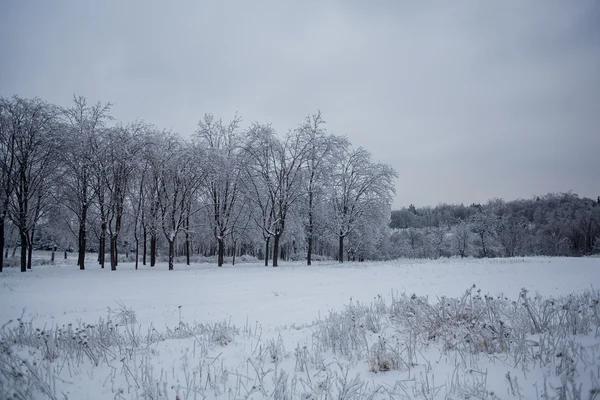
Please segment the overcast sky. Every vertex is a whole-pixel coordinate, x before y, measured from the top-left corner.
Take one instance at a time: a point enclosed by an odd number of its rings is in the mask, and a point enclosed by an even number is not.
[[[307,114],[322,110],[330,132],[348,136],[354,145],[366,147],[378,161],[391,164],[399,173],[395,206],[482,202],[498,197],[508,200],[567,190],[595,198],[600,192],[600,2],[594,0],[568,1],[354,1],[29,1],[5,0],[0,2],[0,96],[38,97],[55,104],[68,105],[74,93],[86,96],[90,101],[113,101],[113,116],[125,122],[142,119],[186,136],[195,130],[199,118],[207,111],[229,120],[238,111],[247,127],[252,122],[271,123],[281,135],[297,126]]]

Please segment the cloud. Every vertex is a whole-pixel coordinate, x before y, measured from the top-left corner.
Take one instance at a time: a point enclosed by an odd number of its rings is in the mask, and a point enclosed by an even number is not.
[[[202,114],[208,111],[227,118],[239,111],[247,124],[253,121],[271,122],[280,133],[294,128],[308,114],[322,109],[330,131],[348,136],[354,144],[366,147],[379,160],[393,165],[399,172],[396,206],[434,204],[441,202],[481,202],[493,197],[513,198],[567,190],[594,197],[598,194],[600,103],[600,5],[594,1],[508,1],[488,2],[472,1],[456,2],[322,2],[312,1],[293,3],[273,1],[203,3],[194,1],[169,3],[155,1],[55,2],[12,2],[0,4],[0,36],[7,39],[0,44],[0,87],[3,95],[37,96],[58,104],[67,104],[74,92],[95,100],[115,102],[114,117],[126,121],[141,118],[186,135],[192,132]]]

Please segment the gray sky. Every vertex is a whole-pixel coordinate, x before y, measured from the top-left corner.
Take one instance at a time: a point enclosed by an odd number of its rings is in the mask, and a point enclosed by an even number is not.
[[[229,120],[237,110],[246,126],[253,121],[271,122],[280,134],[296,127],[307,114],[322,110],[330,132],[348,136],[354,145],[367,147],[376,160],[391,164],[399,173],[395,206],[482,202],[495,197],[508,199],[569,190],[594,198],[600,194],[600,2],[593,0],[569,1],[375,1],[161,1],[29,1],[7,0],[0,2],[0,96],[37,97],[59,105],[68,105],[74,92],[90,99],[114,102],[113,115],[126,123],[139,118],[187,136],[194,131],[199,118],[208,111]]]

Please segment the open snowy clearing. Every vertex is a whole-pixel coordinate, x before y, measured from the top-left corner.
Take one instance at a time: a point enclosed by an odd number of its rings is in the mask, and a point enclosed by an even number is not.
[[[155,326],[172,325],[179,322],[178,306],[186,319],[200,322],[230,319],[237,325],[258,321],[265,327],[277,328],[282,325],[310,323],[319,315],[333,309],[339,310],[351,300],[370,303],[376,295],[388,296],[392,291],[423,296],[459,296],[473,284],[490,294],[502,293],[514,299],[523,287],[546,296],[564,295],[581,289],[600,288],[600,258],[531,258],[479,260],[474,259],[429,261],[403,260],[380,263],[322,263],[309,267],[299,263],[287,263],[277,268],[256,264],[226,265],[222,268],[206,264],[188,266],[177,264],[174,271],[168,271],[165,263],[152,268],[142,266],[135,272],[132,262],[120,264],[117,271],[102,270],[89,258],[87,270],[81,272],[74,265],[54,267],[50,266],[34,267],[33,272],[21,273],[16,269],[7,269],[0,284],[1,320],[16,319],[25,308],[27,317],[34,317],[40,322],[63,324],[80,320],[91,323],[107,315],[107,307],[115,308],[120,301],[137,312],[137,321],[144,325],[152,322]]]
[[[0,374],[0,384],[17,393],[18,385],[32,384],[31,395],[41,398],[98,399],[109,398],[291,398],[466,398],[470,396],[482,398],[552,398],[560,395],[561,385],[574,387],[570,398],[588,398],[589,391],[600,386],[600,348],[596,291],[600,286],[600,258],[527,258],[521,259],[420,261],[402,260],[383,263],[323,263],[310,267],[294,262],[275,268],[255,264],[175,266],[175,271],[168,271],[164,264],[135,271],[131,263],[120,264],[116,272],[89,264],[84,272],[71,265],[33,267],[33,271],[21,273],[14,269],[5,270],[0,280],[0,325],[14,320],[4,328],[3,338],[32,336],[31,340],[12,347],[12,354],[35,364],[46,389],[34,388],[32,381],[10,381]],[[521,343],[535,343],[530,350],[515,350],[513,340],[498,338],[497,328],[509,325],[515,338],[520,321],[526,326],[527,313],[519,308],[521,288],[527,288],[538,326],[543,323],[542,312],[549,313],[545,326]],[[534,298],[537,292],[546,299],[576,294],[579,307],[587,306],[582,317],[554,314]],[[469,316],[468,327],[454,322],[425,337],[416,336],[431,325],[430,305],[438,302],[442,298],[442,323]],[[555,360],[539,360],[545,350],[557,348],[570,350],[574,373]],[[481,343],[456,337],[456,332],[477,325]],[[80,342],[67,345],[56,338],[66,331]],[[405,321],[419,320],[425,325],[407,327],[400,322],[408,310],[412,310]],[[110,322],[121,325],[109,333],[99,330]],[[484,314],[497,315],[481,325],[476,319]],[[572,337],[562,331],[562,325],[577,328]],[[497,299],[499,305],[494,307],[485,294]],[[24,327],[13,327],[21,316]],[[56,350],[50,351],[48,341],[56,344]],[[55,339],[44,339],[42,330]],[[563,308],[572,300],[562,299]]]

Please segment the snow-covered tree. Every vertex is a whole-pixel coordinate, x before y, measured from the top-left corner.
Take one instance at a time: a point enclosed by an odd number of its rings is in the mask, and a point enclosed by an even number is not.
[[[511,213],[502,216],[499,220],[496,227],[498,241],[502,248],[505,257],[512,257],[524,254],[523,250],[525,246],[525,240],[527,232],[528,221],[521,215],[515,213]]]
[[[31,259],[36,225],[48,207],[53,190],[53,181],[57,155],[57,115],[56,108],[38,99],[25,99],[13,96],[12,100],[2,100],[2,112],[3,136],[9,137],[8,142],[12,149],[13,173],[6,178],[13,192],[7,204],[10,218],[19,230],[21,249],[21,272],[31,268]]]
[[[161,229],[168,244],[168,270],[174,270],[174,259],[175,251],[174,244],[178,234],[187,227],[186,223],[191,215],[196,213],[198,209],[192,209],[193,200],[197,193],[204,178],[203,155],[200,149],[195,148],[182,141],[179,137],[169,134],[164,139],[154,155],[155,157],[151,162],[151,174],[156,198]]]
[[[397,176],[396,172],[389,165],[374,163],[371,159],[370,153],[363,148],[353,149],[347,146],[338,156],[332,179],[329,196],[332,209],[332,229],[338,238],[338,260],[341,264],[344,260],[344,239],[358,227],[364,217],[374,210],[379,209],[389,215],[390,206],[395,193],[394,180]]]
[[[469,255],[471,251],[472,243],[472,231],[467,221],[462,221],[454,226],[452,234],[454,245],[457,253],[463,258]]]
[[[338,148],[347,146],[347,140],[327,133],[324,128],[325,122],[320,111],[315,114],[309,115],[297,129],[301,139],[306,145],[304,189],[305,193],[304,210],[304,229],[306,238],[307,250],[306,263],[311,266],[313,247],[313,243],[316,235],[323,230],[324,224],[320,223],[319,212],[322,208],[325,196],[325,183],[331,171],[334,161],[335,152]]]
[[[110,241],[110,254],[111,270],[116,270],[118,263],[118,242],[125,212],[126,199],[133,183],[133,179],[137,166],[136,160],[143,146],[143,132],[148,126],[140,121],[126,125],[120,125],[106,130],[107,145],[105,146],[103,179],[104,183],[103,187],[106,191],[107,199],[106,219]]]
[[[77,219],[78,264],[81,270],[85,269],[85,254],[87,246],[88,216],[93,198],[93,189],[92,180],[93,176],[92,165],[94,163],[93,144],[109,119],[110,103],[103,104],[99,102],[93,105],[89,105],[85,97],[74,95],[72,107],[62,108],[62,130],[60,160],[62,167],[62,172],[60,181],[63,203],[68,210],[74,214]]]
[[[476,235],[474,243],[478,248],[477,256],[484,258],[496,256],[496,243],[498,218],[490,210],[485,209],[479,212],[478,212],[471,217],[470,225],[472,232]]]
[[[1,273],[4,265],[5,233],[5,229],[9,208],[9,202],[13,193],[13,176],[15,168],[15,126],[12,125],[18,122],[18,118],[16,121],[12,111],[13,107],[11,100],[0,98],[0,196],[0,271]]]
[[[380,254],[380,250],[384,247],[382,242],[389,238],[390,234],[389,224],[390,218],[390,206],[377,202],[372,202],[365,210],[359,221],[346,237],[347,242],[344,246],[345,254],[348,261],[362,261],[366,259],[382,259],[386,257],[386,254]]]
[[[199,124],[194,138],[198,146],[205,149],[209,161],[206,167],[206,176],[203,186],[207,204],[206,211],[209,215],[208,220],[217,243],[217,266],[222,267],[224,260],[226,237],[231,234],[240,217],[239,213],[243,212],[245,208],[238,205],[241,199],[241,175],[242,171],[240,163],[241,138],[239,132],[239,126],[240,118],[236,116],[232,121],[227,124],[210,114],[206,114]]]
[[[265,264],[268,265],[268,251],[270,238],[273,237],[273,266],[278,267],[280,237],[284,234],[287,218],[293,207],[303,194],[302,182],[304,165],[310,143],[303,140],[301,135],[297,132],[289,132],[282,141],[278,138],[270,125],[253,124],[247,132],[243,151],[245,176],[244,181],[250,198],[255,203],[257,210],[255,221],[261,229],[265,243]]]

